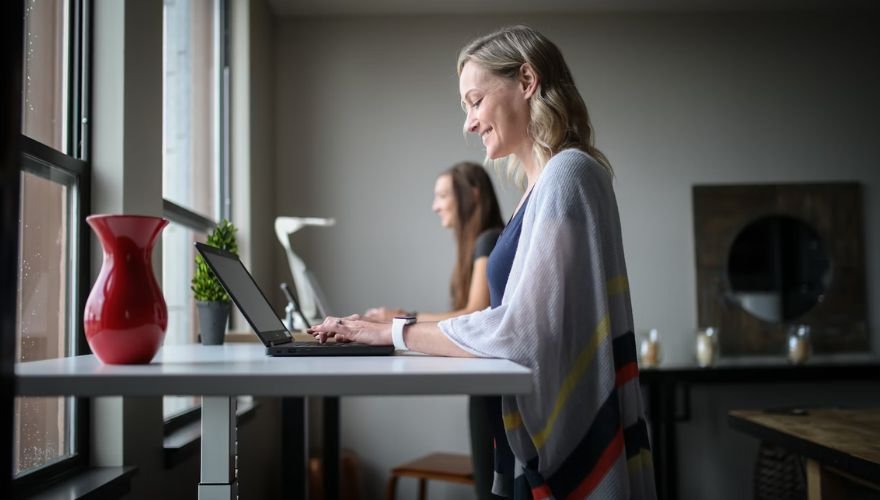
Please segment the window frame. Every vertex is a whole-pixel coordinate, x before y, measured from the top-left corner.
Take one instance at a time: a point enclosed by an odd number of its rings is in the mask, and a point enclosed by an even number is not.
[[[54,181],[53,176],[59,174],[74,178],[68,202],[72,208],[67,231],[71,286],[66,292],[69,315],[67,323],[70,344],[67,355],[91,354],[84,332],[83,313],[90,289],[91,254],[90,232],[85,219],[91,212],[91,166],[88,160],[89,141],[88,128],[89,110],[91,42],[90,16],[92,11],[91,0],[66,0],[70,12],[68,40],[68,86],[63,90],[68,94],[65,142],[64,147],[71,154],[65,154],[24,134],[19,123],[20,148],[19,163],[19,179],[26,172]],[[43,489],[48,485],[77,474],[89,467],[91,452],[90,414],[90,398],[67,398],[74,402],[72,431],[74,443],[73,455],[47,464],[12,479],[13,490],[19,495]],[[19,200],[23,196],[19,180]],[[24,26],[24,15],[18,21]],[[23,214],[19,213],[19,226]],[[22,78],[25,69],[22,62]],[[18,266],[22,259],[18,256]],[[24,7],[25,0],[20,0]]]
[[[13,332],[16,327],[16,305],[17,289],[19,232],[18,228],[20,183],[20,166],[16,164],[20,156],[20,133],[22,125],[22,103],[23,33],[24,3],[6,2],[0,5],[0,36],[4,41],[5,50],[0,53],[0,67],[11,76],[0,81],[0,102],[10,110],[0,117],[0,191],[0,198],[8,203],[0,203],[0,301],[3,305],[0,314],[0,329]],[[4,335],[0,340],[0,399],[3,405],[0,411],[0,449],[11,450],[14,440],[14,410],[15,384],[14,366],[16,349],[14,336]],[[0,491],[10,491],[12,487],[13,453],[4,453],[0,461],[0,469],[8,471],[0,475]]]
[[[91,176],[89,162],[72,158],[22,134],[20,174],[27,172],[51,180],[54,172],[73,177],[75,183],[69,202],[75,209],[70,220],[75,222],[68,227],[67,240],[77,245],[70,245],[70,252],[74,252],[75,260],[71,261],[71,276],[75,288],[67,291],[67,301],[70,310],[67,325],[73,336],[67,355],[87,354],[91,352],[85,337],[82,319],[86,300],[89,292],[90,242],[88,227],[85,221],[90,205],[90,188]],[[14,488],[18,492],[35,490],[88,468],[90,455],[90,407],[88,398],[67,398],[74,401],[73,426],[74,452],[72,456],[53,462],[13,479]]]

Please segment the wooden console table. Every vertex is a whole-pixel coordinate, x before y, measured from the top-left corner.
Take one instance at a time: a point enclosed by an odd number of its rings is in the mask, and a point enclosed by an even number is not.
[[[712,367],[702,368],[692,364],[665,364],[655,368],[644,368],[640,370],[640,381],[647,397],[658,498],[662,500],[675,500],[679,499],[676,436],[677,425],[691,420],[690,390],[694,386],[737,384],[744,385],[756,385],[780,383],[803,384],[823,382],[880,381],[880,358],[872,354],[814,355],[806,364],[793,366],[782,357],[750,357],[721,359]]]
[[[729,422],[731,427],[759,439],[785,448],[806,458],[807,491],[809,500],[829,499],[859,499],[880,498],[880,409],[803,409],[787,411],[737,410],[729,413]]]

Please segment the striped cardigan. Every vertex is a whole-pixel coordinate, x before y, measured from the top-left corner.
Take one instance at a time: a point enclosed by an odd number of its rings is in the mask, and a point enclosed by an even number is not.
[[[502,398],[503,426],[516,464],[496,464],[496,470],[513,472],[516,497],[565,498],[652,499],[656,497],[647,427],[639,384],[632,315],[618,212],[610,175],[591,157],[580,150],[566,150],[554,156],[545,167],[533,189],[525,211],[520,238],[501,306],[440,322],[438,327],[459,347],[477,356],[509,359],[532,369],[534,376],[532,394]]]

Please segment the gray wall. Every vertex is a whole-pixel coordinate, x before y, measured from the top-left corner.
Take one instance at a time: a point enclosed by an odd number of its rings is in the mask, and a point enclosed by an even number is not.
[[[279,215],[334,216],[339,222],[334,229],[305,229],[293,243],[317,274],[338,313],[358,312],[380,303],[425,311],[445,309],[454,248],[451,235],[440,228],[430,207],[435,174],[460,159],[483,160],[480,141],[463,137],[454,63],[459,47],[472,37],[511,22],[528,22],[556,41],[567,57],[598,132],[598,144],[614,164],[637,332],[660,328],[666,362],[690,359],[696,318],[695,280],[690,191],[692,184],[856,180],[864,186],[869,324],[880,325],[880,308],[876,308],[880,271],[877,261],[880,229],[880,150],[878,36],[870,34],[877,15],[803,14],[665,14],[498,17],[407,17],[289,18],[276,24],[275,152],[276,209]],[[467,451],[466,398],[350,398],[343,400],[343,444],[360,453],[369,498],[379,497],[388,468],[429,450]],[[706,465],[734,485],[748,479],[747,452],[731,457],[719,450]],[[720,497],[710,481],[695,481],[687,493],[692,498]],[[289,279],[280,246],[274,254],[278,280]],[[461,498],[467,491],[437,487],[434,498]],[[514,190],[502,194],[505,217],[518,199]],[[693,431],[709,436],[723,418]],[[705,403],[718,415],[724,404]]]

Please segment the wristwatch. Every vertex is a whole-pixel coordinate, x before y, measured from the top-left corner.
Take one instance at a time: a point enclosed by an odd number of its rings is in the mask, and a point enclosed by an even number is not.
[[[409,350],[405,343],[403,335],[405,327],[410,325],[416,323],[416,316],[395,316],[392,321],[392,339],[395,349],[399,351],[407,351]]]

